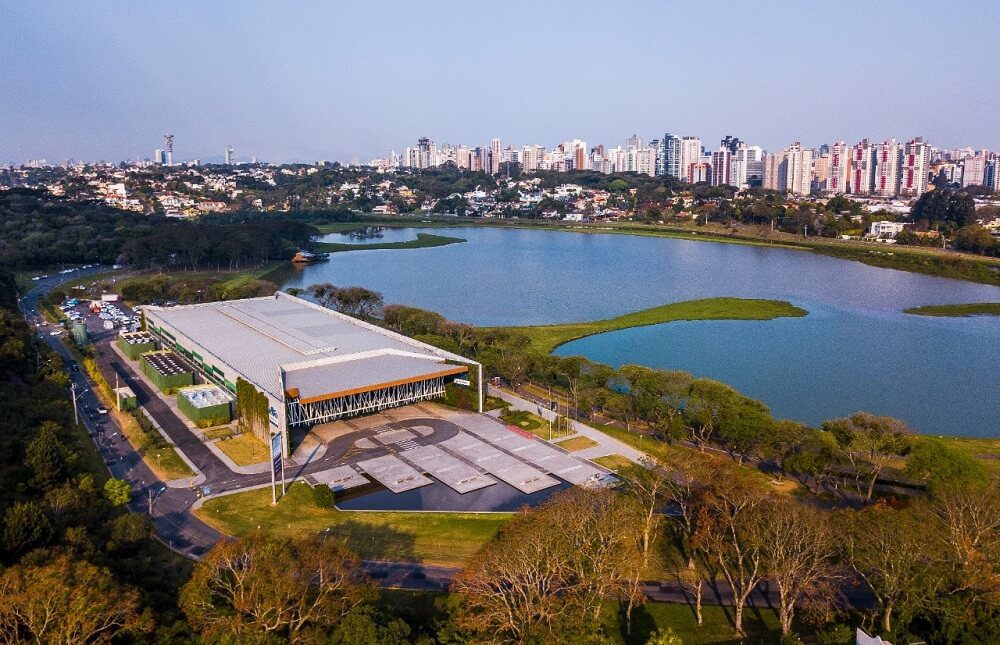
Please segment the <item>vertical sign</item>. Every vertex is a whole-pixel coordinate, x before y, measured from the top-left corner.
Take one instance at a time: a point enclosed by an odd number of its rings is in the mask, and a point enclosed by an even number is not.
[[[275,487],[279,476],[282,484],[282,494],[285,494],[284,485],[282,451],[282,435],[279,433],[271,436],[271,455],[272,467],[271,471],[272,481],[272,501],[275,505],[277,501],[276,491]]]

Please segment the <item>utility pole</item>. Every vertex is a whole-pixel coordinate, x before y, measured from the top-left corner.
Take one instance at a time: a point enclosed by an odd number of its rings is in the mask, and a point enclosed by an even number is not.
[[[76,425],[79,425],[79,420],[77,403],[76,388],[75,382],[71,382],[71,395],[74,412],[74,416]]]
[[[116,410],[121,413],[120,397],[119,376],[116,370],[116,384],[115,388],[116,398]]]

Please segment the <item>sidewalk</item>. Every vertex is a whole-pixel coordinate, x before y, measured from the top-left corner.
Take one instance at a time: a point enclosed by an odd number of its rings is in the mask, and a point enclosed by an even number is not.
[[[576,433],[567,437],[560,437],[561,440],[577,436],[587,437],[599,445],[572,453],[576,457],[591,459],[616,454],[626,458],[635,463],[639,463],[646,454],[579,421],[570,420],[571,426]],[[489,384],[488,393],[510,403],[514,409],[530,412],[550,421],[556,418],[556,412],[502,389]]]

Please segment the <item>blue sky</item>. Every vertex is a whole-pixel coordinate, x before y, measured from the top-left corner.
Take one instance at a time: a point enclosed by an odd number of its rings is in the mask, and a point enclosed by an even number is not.
[[[225,144],[233,144],[238,159],[254,155],[268,161],[368,158],[407,146],[424,134],[439,142],[481,144],[496,136],[516,144],[553,144],[572,137],[615,146],[634,132],[647,139],[667,131],[700,136],[711,147],[727,133],[774,150],[799,139],[809,147],[836,140],[924,137],[938,147],[1000,148],[1000,58],[996,49],[1000,2],[885,1],[855,2],[471,2],[34,2],[8,0],[0,5],[0,163],[30,158],[112,160],[151,156],[166,131],[176,134],[176,159],[220,157]]]

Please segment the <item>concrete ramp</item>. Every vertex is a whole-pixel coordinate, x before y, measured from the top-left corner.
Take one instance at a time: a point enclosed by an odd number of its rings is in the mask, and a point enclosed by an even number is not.
[[[461,432],[455,436],[439,444],[442,447],[466,460],[526,494],[533,493],[559,484],[559,480],[549,476],[524,462],[507,454],[471,435]]]
[[[532,438],[528,438],[510,430],[501,422],[479,416],[476,423],[472,423],[467,426],[469,432],[535,466],[559,477],[575,485],[580,485],[593,483],[605,475],[603,471],[591,463],[567,453],[543,441]]]
[[[467,463],[445,452],[433,445],[416,448],[400,453],[400,457],[414,465],[447,485],[459,493],[464,493],[479,489],[496,484],[496,480],[489,476],[480,472]]]
[[[387,455],[358,462],[357,465],[392,492],[399,493],[431,484],[432,480],[426,477],[394,455]]]
[[[349,465],[345,465],[334,468],[330,470],[317,473],[314,477],[317,481],[326,484],[335,492],[341,492],[353,488],[366,485],[370,483],[368,479],[359,473]]]

